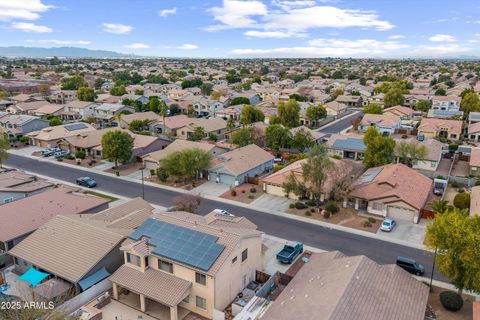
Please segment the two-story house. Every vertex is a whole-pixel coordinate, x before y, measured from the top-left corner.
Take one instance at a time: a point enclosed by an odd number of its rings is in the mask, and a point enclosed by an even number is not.
[[[0,112],[0,132],[6,133],[11,139],[15,139],[22,136],[35,131],[40,130],[49,126],[49,121],[40,118],[35,116],[25,115],[19,115],[11,114],[4,112]]]
[[[365,114],[360,123],[359,128],[359,132],[366,132],[369,126],[374,126],[382,135],[387,136],[393,135],[398,128],[399,130],[400,126],[401,120],[399,116],[392,114]]]
[[[144,312],[168,307],[171,320],[181,319],[190,312],[212,320],[215,314],[220,313],[227,307],[249,282],[255,278],[255,271],[263,268],[261,232],[257,230],[255,225],[243,217],[235,217],[213,212],[205,216],[197,215],[185,212],[175,212],[166,214],[160,213],[155,214],[136,229],[123,244],[121,249],[124,253],[124,264],[109,278],[113,285],[113,298]]]
[[[192,104],[192,106],[194,110],[196,115],[202,117],[206,117],[215,116],[217,111],[221,110],[224,108],[224,104],[218,101],[210,99],[203,97],[200,98],[195,100]]]
[[[135,112],[134,108],[129,106],[125,106],[121,104],[111,104],[103,103],[94,107],[94,117],[96,118],[97,122],[100,127],[117,126],[119,119],[122,113],[130,114]]]
[[[432,106],[428,113],[428,117],[437,118],[450,118],[456,116],[463,116],[463,112],[460,110],[460,106],[461,98],[457,96],[434,96],[432,99]]]
[[[89,102],[76,100],[68,103],[64,106],[64,110],[61,115],[63,121],[74,121],[83,120],[94,115],[94,109],[95,105],[93,102]]]

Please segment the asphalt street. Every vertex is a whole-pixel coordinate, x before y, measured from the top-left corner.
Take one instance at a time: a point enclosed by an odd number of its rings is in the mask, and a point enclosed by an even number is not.
[[[412,258],[426,267],[426,276],[429,278],[432,266],[432,253],[425,251],[381,240],[341,231],[266,213],[209,199],[204,199],[199,209],[199,214],[205,214],[216,208],[222,208],[238,216],[244,216],[257,225],[260,230],[268,234],[293,241],[299,241],[307,245],[330,251],[338,250],[347,255],[365,255],[377,262],[383,264],[391,264],[395,262],[397,256],[402,256]],[[76,178],[85,175],[85,171],[52,163],[16,155],[12,155],[4,161],[5,165],[61,180],[74,183]],[[96,189],[130,198],[142,196],[142,188],[141,183],[126,181],[115,177],[98,174],[93,171],[87,175],[94,178],[98,184]],[[152,203],[167,207],[172,205],[174,198],[180,195],[180,193],[151,186],[145,184],[145,199]],[[435,271],[434,280],[447,281],[444,277]],[[341,121],[350,122],[352,118],[348,118]]]

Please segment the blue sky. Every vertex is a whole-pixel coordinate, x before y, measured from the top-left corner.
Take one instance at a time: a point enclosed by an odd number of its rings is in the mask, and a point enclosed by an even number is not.
[[[371,57],[480,56],[480,2],[472,0],[301,0],[155,0],[0,0],[0,46],[11,46],[15,45],[48,47],[57,46],[72,46],[146,55],[173,57],[222,57],[233,58],[256,57]]]

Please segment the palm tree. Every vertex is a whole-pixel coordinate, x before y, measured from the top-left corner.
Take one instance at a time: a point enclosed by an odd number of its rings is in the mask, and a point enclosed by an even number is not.
[[[437,213],[437,214],[441,214],[447,211],[449,206],[448,203],[448,201],[439,199],[432,202],[432,207],[433,211]]]
[[[233,119],[231,118],[227,120],[226,126],[229,130],[229,142],[231,145],[232,141],[232,132],[234,127],[235,129],[235,123]]]

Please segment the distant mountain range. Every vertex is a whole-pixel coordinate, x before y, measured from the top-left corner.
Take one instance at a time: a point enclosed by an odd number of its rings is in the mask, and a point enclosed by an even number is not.
[[[59,57],[104,58],[122,58],[135,57],[135,55],[119,53],[118,52],[103,50],[93,50],[84,48],[72,47],[53,47],[49,48],[37,47],[11,46],[9,47],[0,47],[0,56],[7,57],[37,57],[42,58],[58,56]]]

